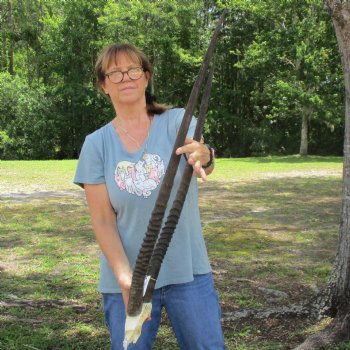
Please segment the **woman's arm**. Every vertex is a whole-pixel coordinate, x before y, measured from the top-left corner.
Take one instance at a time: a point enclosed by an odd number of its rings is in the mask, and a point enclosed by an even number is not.
[[[93,185],[85,184],[84,187],[87,201],[90,212],[93,229],[100,247],[106,257],[122,291],[125,308],[127,306],[132,277],[132,271],[128,259],[126,255],[117,229],[116,220],[116,215],[111,205],[108,194],[107,189],[105,184],[99,184]]]

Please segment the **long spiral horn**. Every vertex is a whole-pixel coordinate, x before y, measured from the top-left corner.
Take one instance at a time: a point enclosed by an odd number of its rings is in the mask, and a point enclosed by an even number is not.
[[[133,274],[132,283],[130,291],[127,312],[127,316],[136,316],[141,312],[143,300],[143,289],[145,277],[149,267],[149,263],[152,255],[155,244],[157,240],[168,201],[180,160],[180,156],[175,153],[176,149],[184,144],[187,133],[202,84],[218,39],[219,34],[224,18],[226,11],[224,11],[220,18],[211,40],[189,98],[184,116],[175,142],[170,160],[159,192],[157,200],[150,219],[145,237],[137,258]]]
[[[158,240],[154,249],[147,274],[150,277],[143,300],[144,303],[150,302],[152,298],[155,285],[161,266],[163,260],[172,238],[174,232],[178,223],[188,190],[193,174],[193,166],[187,163],[172,207],[167,218],[167,220],[161,232]],[[204,126],[206,113],[208,107],[214,69],[214,65],[209,73],[205,90],[201,102],[199,114],[193,139],[197,141],[201,140],[202,131]]]

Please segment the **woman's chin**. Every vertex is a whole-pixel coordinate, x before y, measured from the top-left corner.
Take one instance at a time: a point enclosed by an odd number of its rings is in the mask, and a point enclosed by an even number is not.
[[[131,95],[131,94],[129,95],[119,96],[119,101],[120,103],[125,105],[130,104],[130,105],[135,104],[141,103],[144,98],[143,99],[139,96]]]

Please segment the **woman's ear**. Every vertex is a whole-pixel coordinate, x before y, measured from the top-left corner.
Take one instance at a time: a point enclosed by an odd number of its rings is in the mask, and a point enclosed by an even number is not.
[[[107,95],[109,95],[106,88],[105,83],[105,81],[99,83],[99,88]]]

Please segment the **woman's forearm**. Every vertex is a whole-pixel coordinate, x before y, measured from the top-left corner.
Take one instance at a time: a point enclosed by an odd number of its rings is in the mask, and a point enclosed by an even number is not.
[[[107,259],[112,270],[121,288],[128,288],[131,281],[132,271],[118,232],[116,226],[109,223],[97,222],[93,222],[93,227],[97,241],[103,253]]]
[[[116,214],[113,209],[109,200],[107,189],[105,184],[99,184],[95,185],[85,185],[85,192],[90,212],[93,229],[97,240],[103,253],[107,259],[110,266],[118,282],[121,289],[129,289],[131,284],[132,271],[117,229]]]

